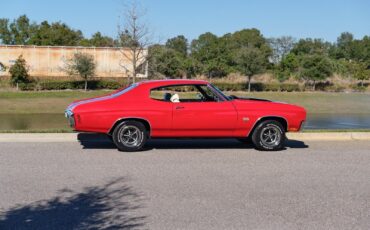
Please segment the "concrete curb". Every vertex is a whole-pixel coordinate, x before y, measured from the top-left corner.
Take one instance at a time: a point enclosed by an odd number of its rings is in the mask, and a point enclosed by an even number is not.
[[[4,134],[0,134],[0,142],[76,142],[77,140],[77,133],[2,133]]]
[[[4,133],[0,135],[0,142],[61,142],[76,142],[78,133]],[[287,133],[287,138],[296,140],[309,141],[341,141],[364,140],[370,140],[370,132],[323,132],[321,133]]]
[[[289,139],[303,140],[322,141],[341,141],[362,140],[370,140],[370,132],[326,132],[318,133],[287,133],[288,140]]]

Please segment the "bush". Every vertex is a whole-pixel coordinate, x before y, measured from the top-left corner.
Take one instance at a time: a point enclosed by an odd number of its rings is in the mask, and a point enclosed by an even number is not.
[[[262,83],[251,83],[251,91],[285,91],[290,92],[297,91],[301,91],[299,84],[287,84],[281,83],[283,84],[275,83],[270,83],[266,84]],[[218,87],[220,90],[227,91],[246,91],[248,86],[244,83],[214,83],[214,85]]]
[[[328,81],[324,81],[320,82],[316,82],[315,85],[315,89],[321,91],[325,91],[333,87],[335,85],[332,82]]]
[[[352,85],[351,86],[351,87],[354,91],[359,92],[365,92],[367,90],[367,86],[363,86],[356,84]]]
[[[16,85],[20,83],[25,83],[29,82],[29,77],[27,64],[24,58],[23,58],[21,54],[16,60],[14,64],[10,67],[9,72],[11,76],[11,83],[14,85]]]
[[[300,88],[299,84],[290,84],[286,83],[288,84],[281,84],[281,91],[293,92],[296,91],[302,91],[301,86]]]
[[[83,81],[65,81],[61,82],[57,81],[51,81],[47,82],[41,82],[39,87],[43,90],[54,90],[73,89],[84,89],[85,87],[85,82]],[[117,89],[123,86],[120,83],[113,81],[93,80],[92,81],[88,81],[88,88],[91,89]]]
[[[334,92],[341,92],[345,91],[346,88],[344,86],[340,85],[331,85],[327,87],[326,86],[325,91]]]
[[[80,89],[84,89],[84,80],[72,81],[61,81],[54,80],[50,81],[42,81],[38,83],[22,83],[18,85],[21,90],[64,90],[69,89],[73,90]],[[299,84],[277,83],[270,83],[266,84],[262,83],[251,83],[251,91],[285,91],[289,92],[298,91],[302,91]],[[124,82],[119,82],[112,80],[92,80],[88,82],[88,89],[109,89],[114,90],[122,87],[127,84]],[[248,86],[244,83],[228,83],[214,83],[220,90],[225,91],[248,91]]]
[[[85,87],[85,83],[82,79],[82,81],[47,81],[36,83],[21,83],[19,84],[19,88],[26,91],[31,90],[64,90],[69,89],[73,90],[80,89],[84,89]],[[90,80],[92,81],[88,81],[88,88],[91,89],[110,89],[114,90],[123,87],[124,84],[120,83],[116,81],[96,80]]]
[[[37,88],[37,84],[35,83],[19,83],[18,86],[20,90],[25,91],[29,91],[36,90]]]
[[[277,91],[281,90],[281,84],[277,83],[270,83],[268,84],[264,84],[264,88],[263,91]]]

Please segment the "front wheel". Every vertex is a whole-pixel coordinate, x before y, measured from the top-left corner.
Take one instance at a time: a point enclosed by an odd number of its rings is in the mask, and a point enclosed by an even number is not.
[[[112,135],[114,144],[115,144],[120,151],[124,151],[128,152],[139,151],[142,149],[145,144],[147,140],[147,131],[145,127],[141,122],[135,121],[124,121],[115,128]]]
[[[273,120],[267,120],[262,122],[257,126],[252,135],[252,141],[257,149],[267,151],[272,151],[281,150],[284,146],[285,140],[286,138],[284,129],[280,122]]]

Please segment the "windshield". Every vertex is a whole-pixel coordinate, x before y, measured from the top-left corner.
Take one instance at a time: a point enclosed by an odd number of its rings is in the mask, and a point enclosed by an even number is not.
[[[220,89],[215,86],[211,84],[209,85],[219,94],[227,100],[229,101],[233,99],[233,98],[224,94]]]

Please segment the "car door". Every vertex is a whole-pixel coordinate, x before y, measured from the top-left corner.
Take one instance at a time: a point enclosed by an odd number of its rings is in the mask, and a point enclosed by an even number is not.
[[[176,103],[173,103],[173,114],[172,131],[175,136],[197,136],[212,137],[219,136],[219,137],[226,136],[224,137],[231,136],[235,128],[237,121],[237,112],[232,102],[226,100],[212,101],[204,101],[200,100],[188,101],[181,100],[180,96],[180,102]]]

